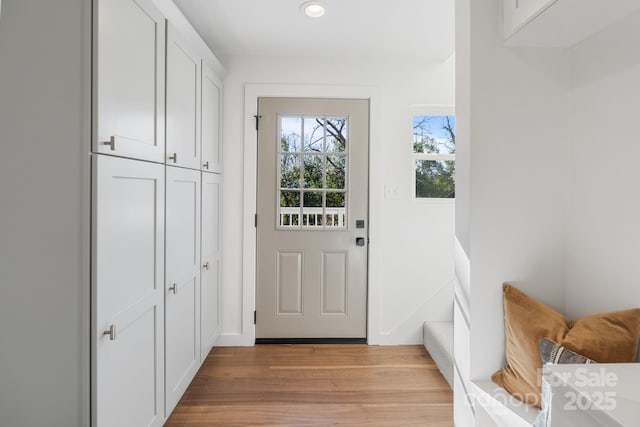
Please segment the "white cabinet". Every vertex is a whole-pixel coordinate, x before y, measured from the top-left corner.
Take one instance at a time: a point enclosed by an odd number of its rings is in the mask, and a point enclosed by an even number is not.
[[[574,45],[634,12],[640,9],[640,2],[636,0],[535,0],[502,0],[503,6],[503,31],[506,44],[512,46],[524,46],[562,48],[568,48]]]
[[[201,360],[204,361],[219,335],[221,328],[220,292],[221,266],[220,233],[220,221],[221,191],[222,179],[221,175],[204,172],[202,176],[202,214],[201,241],[202,261],[201,284]]]
[[[207,63],[216,70],[217,60],[171,2],[148,0],[93,0],[93,85],[92,254],[92,416],[94,426],[161,426],[184,393],[220,333],[221,327],[220,298],[220,212],[221,176],[208,172],[221,172],[220,127],[221,81]]]
[[[201,170],[200,122],[200,109],[201,59],[186,40],[182,38],[172,26],[167,25],[167,46],[166,59],[167,63],[166,80],[166,164]]]
[[[166,414],[169,415],[188,386],[200,365],[200,277],[201,263],[200,250],[201,172],[184,168],[166,167],[166,246],[165,329],[166,351],[165,361],[166,365]]]
[[[221,121],[221,82],[213,71],[202,60],[202,96],[201,119],[201,152],[202,170],[209,172],[222,172],[221,159],[221,129],[220,125]]]
[[[94,5],[96,28],[94,45],[97,51],[94,57],[95,100],[95,120],[98,124],[94,129],[93,152],[159,162],[164,162],[165,154],[164,128],[165,36],[165,20],[150,0],[95,0]]]
[[[164,284],[164,165],[114,157],[95,155],[93,159],[93,298],[94,394],[94,425],[107,427],[116,426],[160,426],[164,420],[164,405],[162,397],[164,392],[164,306],[163,302]]]

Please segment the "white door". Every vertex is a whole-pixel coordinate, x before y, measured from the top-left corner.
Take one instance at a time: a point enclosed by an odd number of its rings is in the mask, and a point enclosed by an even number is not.
[[[220,127],[220,106],[221,98],[220,94],[221,83],[215,74],[203,61],[202,64],[202,88],[201,131],[201,143],[202,149],[201,153],[202,167],[202,171],[213,172],[222,172],[221,162]]]
[[[201,232],[202,240],[201,244],[202,256],[201,290],[201,361],[205,359],[220,334],[221,326],[220,297],[220,278],[221,272],[220,263],[221,259],[220,240],[220,209],[222,176],[218,174],[206,173],[202,173],[202,223]]]
[[[96,15],[97,29],[95,33],[97,53],[94,57],[94,77],[97,81],[96,108],[97,134],[94,138],[94,152],[158,162],[164,162],[165,154],[164,128],[165,20],[150,0],[96,0]]]
[[[199,120],[201,71],[200,67],[201,61],[188,42],[183,39],[172,26],[167,24],[167,46],[166,59],[167,63],[166,80],[166,148],[167,164],[201,170],[200,127]]]
[[[126,426],[161,426],[164,419],[164,353],[164,303],[164,165],[101,155],[93,155],[93,308],[94,377],[94,424],[99,427]]]
[[[166,414],[169,415],[188,386],[200,365],[200,222],[201,172],[184,168],[166,167],[166,271],[165,290],[166,390]]]
[[[327,338],[366,339],[368,191],[368,100],[354,100],[260,98],[259,105],[260,124],[258,135],[257,299],[256,334],[257,340]]]

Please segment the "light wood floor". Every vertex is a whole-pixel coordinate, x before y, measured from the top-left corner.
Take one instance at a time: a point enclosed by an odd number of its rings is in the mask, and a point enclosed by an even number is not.
[[[452,392],[423,346],[309,345],[260,345],[255,347],[217,348],[210,354],[166,424],[171,427],[186,426],[425,426],[431,427],[452,426]]]

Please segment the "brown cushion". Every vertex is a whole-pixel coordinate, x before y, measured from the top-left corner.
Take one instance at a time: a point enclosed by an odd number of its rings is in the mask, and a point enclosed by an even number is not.
[[[540,375],[542,364],[539,347],[540,340],[545,337],[572,351],[600,363],[626,363],[635,362],[640,338],[640,309],[633,309],[584,317],[573,321],[566,319],[563,315],[525,294],[509,284],[505,284],[503,288],[505,319],[506,366],[492,376],[492,380],[515,396],[528,403],[540,407]]]

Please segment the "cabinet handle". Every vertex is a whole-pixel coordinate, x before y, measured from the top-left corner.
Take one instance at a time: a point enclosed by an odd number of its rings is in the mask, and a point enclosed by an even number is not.
[[[204,163],[203,165],[204,169],[205,167],[208,171],[209,167],[209,161],[208,161]]]
[[[203,265],[203,267],[205,270],[209,270],[209,262],[205,262]]]
[[[116,327],[113,323],[111,326],[110,324],[109,330],[104,331],[103,334],[104,335],[108,335],[110,340],[113,341],[116,339]]]
[[[172,294],[177,294],[177,283],[173,283],[169,288],[169,291],[172,292],[174,293]]]
[[[177,163],[177,153],[173,153],[173,155],[171,156],[169,156],[169,160],[173,160],[173,163]]]
[[[110,146],[110,150],[113,151],[115,151],[115,137],[113,136],[111,136],[109,141],[102,143],[105,145]]]

